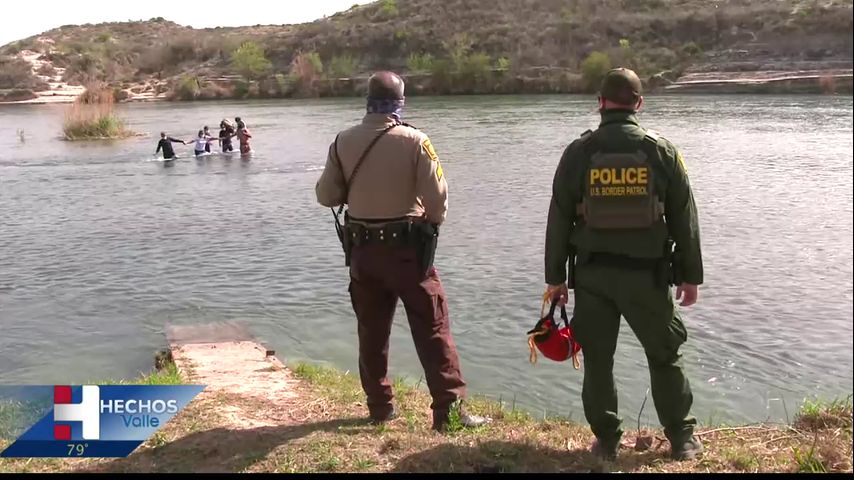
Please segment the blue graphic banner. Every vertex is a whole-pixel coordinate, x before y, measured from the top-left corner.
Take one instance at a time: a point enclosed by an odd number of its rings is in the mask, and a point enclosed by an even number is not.
[[[0,457],[35,458],[124,458],[130,454],[190,403],[206,387],[202,386],[174,386],[124,385],[88,386],[22,387],[16,394],[17,400],[0,405],[11,413],[5,416],[27,423],[28,429],[11,445],[1,453]],[[0,425],[0,431],[15,431],[15,425]]]

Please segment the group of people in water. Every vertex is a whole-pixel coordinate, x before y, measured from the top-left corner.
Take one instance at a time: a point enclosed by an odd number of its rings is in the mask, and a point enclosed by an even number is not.
[[[232,139],[236,137],[239,143],[239,150],[242,155],[248,155],[252,151],[249,142],[252,136],[247,127],[240,117],[236,117],[233,123],[226,119],[221,120],[219,136],[213,137],[208,126],[199,131],[196,139],[189,142],[171,137],[165,132],[161,132],[161,137],[155,155],[163,151],[163,160],[174,160],[177,156],[172,146],[173,142],[185,145],[192,143],[194,147],[194,156],[199,157],[212,153],[211,144],[218,141],[223,153],[229,153],[234,151]]]

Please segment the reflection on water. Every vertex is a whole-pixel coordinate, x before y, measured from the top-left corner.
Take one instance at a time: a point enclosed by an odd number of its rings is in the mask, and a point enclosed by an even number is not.
[[[76,383],[111,377],[128,377],[151,366],[153,352],[163,346],[165,323],[243,321],[287,359],[324,362],[352,371],[356,366],[355,323],[346,294],[347,275],[329,213],[315,204],[314,187],[335,132],[361,119],[360,99],[299,102],[130,105],[123,112],[133,128],[150,136],[112,143],[70,143],[57,140],[63,109],[52,106],[2,108],[0,117],[0,225],[0,383]],[[701,420],[753,421],[785,418],[805,396],[848,394],[852,388],[852,103],[850,97],[652,97],[641,120],[682,147],[700,208],[707,279],[699,306],[685,312],[690,338],[683,354],[695,391],[695,411]],[[542,259],[546,215],[553,171],[566,144],[598,121],[590,98],[565,96],[516,97],[412,98],[406,119],[429,133],[445,166],[451,189],[450,210],[437,261],[448,291],[455,336],[472,392],[516,400],[518,405],[581,419],[581,375],[568,365],[528,364],[525,333],[536,321],[543,284]],[[157,131],[189,140],[201,126],[239,115],[248,120],[256,153],[250,162],[228,156],[180,160],[167,167],[153,160]],[[644,356],[628,328],[623,329],[615,367],[623,414],[630,419],[639,408],[649,383]],[[422,375],[405,321],[397,321],[392,344],[392,373],[416,380]],[[12,127],[24,129],[28,140],[21,144]],[[191,147],[177,146],[177,151],[189,156]],[[644,421],[657,423],[649,408]]]

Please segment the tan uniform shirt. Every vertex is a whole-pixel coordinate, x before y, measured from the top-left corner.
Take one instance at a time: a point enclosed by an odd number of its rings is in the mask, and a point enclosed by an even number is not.
[[[345,198],[346,181],[351,177],[359,159],[372,141],[386,128],[394,123],[393,117],[381,114],[366,114],[362,123],[340,133],[337,143],[337,152],[341,167],[336,156],[334,143],[330,146],[325,169],[316,186],[316,193],[319,204],[332,208],[347,203],[351,217],[363,220],[389,219],[426,216],[430,223],[440,224],[445,221],[448,204],[448,187],[439,159],[427,135],[413,128],[402,126],[395,127],[380,139],[368,155],[351,185],[349,200]]]

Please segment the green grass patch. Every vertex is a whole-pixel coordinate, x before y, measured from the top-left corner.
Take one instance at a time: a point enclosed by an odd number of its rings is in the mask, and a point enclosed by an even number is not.
[[[126,138],[133,135],[126,127],[124,121],[114,114],[110,114],[90,119],[66,122],[63,128],[64,138],[71,141],[94,139],[115,139]]]
[[[100,385],[162,385],[166,386],[171,385],[182,385],[186,384],[186,380],[181,374],[177,366],[173,363],[168,363],[160,370],[156,370],[146,374],[142,374],[137,378],[129,380],[118,380],[110,379],[93,382],[87,382],[87,384]]]
[[[839,428],[851,430],[852,426],[852,395],[845,398],[828,401],[817,399],[809,399],[805,400],[795,420],[794,424],[795,428],[802,430],[812,431],[831,428]]]
[[[799,473],[827,473],[828,471],[823,461],[818,454],[815,446],[808,448],[794,448],[794,459]]]
[[[729,450],[724,455],[724,456],[731,466],[734,471],[747,472],[754,472],[759,470],[760,466],[760,462],[752,452],[743,450]]]
[[[293,369],[295,376],[300,379],[305,381],[318,389],[319,393],[323,394],[333,400],[345,402],[357,402],[362,401],[364,397],[358,377],[347,372],[342,372],[321,366],[299,363]]]

